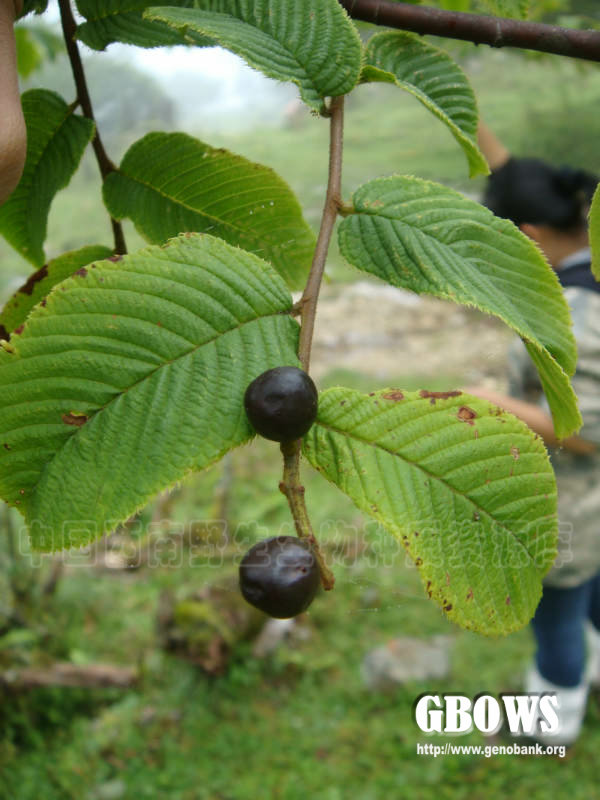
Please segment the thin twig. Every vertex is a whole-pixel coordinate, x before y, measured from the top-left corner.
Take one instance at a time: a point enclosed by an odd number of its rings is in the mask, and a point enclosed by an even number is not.
[[[138,679],[137,670],[131,667],[124,667],[105,664],[96,664],[78,665],[67,662],[57,662],[45,667],[29,667],[0,673],[0,686],[14,690],[31,689],[41,687],[64,687],[103,688],[107,687],[128,688],[135,685]]]
[[[85,117],[93,122],[95,127],[95,132],[92,145],[103,181],[112,172],[118,169],[107,155],[100,137],[95,120],[82,62],[76,40],[77,27],[70,4],[70,0],[59,0],[60,15],[63,34],[77,92],[77,100]],[[116,254],[125,254],[127,250],[121,223],[111,217],[111,222],[113,233]]]
[[[54,595],[64,570],[64,562],[61,556],[55,556],[52,565],[50,573],[48,577],[41,587],[41,596],[47,600]]]
[[[344,96],[332,97],[327,116],[330,120],[330,138],[328,182],[323,214],[310,272],[302,297],[295,307],[295,311],[301,313],[301,328],[299,342],[299,358],[304,370],[308,372],[318,297],[325,267],[328,250],[338,211],[341,204],[341,171],[342,165]],[[335,581],[333,574],[326,564],[312,529],[305,503],[304,488],[300,481],[299,470],[301,440],[281,444],[284,463],[283,478],[279,485],[280,490],[286,495],[298,537],[308,540],[319,567],[323,587],[327,590],[332,589]]]
[[[326,564],[318,543],[314,535],[305,502],[305,487],[300,483],[299,468],[300,441],[281,443],[281,451],[283,455],[284,463],[283,478],[279,485],[280,490],[286,497],[293,517],[297,535],[308,542],[319,566],[322,584],[325,591],[333,588],[335,580],[333,574]]]
[[[3,504],[5,517],[4,516],[7,538],[9,559],[10,563],[8,572],[10,585],[15,605],[14,612],[18,621],[22,619],[21,611],[20,607],[27,598],[33,582],[31,575],[26,576],[24,566],[20,556],[20,548],[17,539],[18,535],[13,522],[11,510],[8,504]]]
[[[7,536],[8,548],[10,561],[13,568],[16,564],[18,559],[17,546],[15,542],[16,534],[11,514],[11,510],[8,504],[3,503],[4,513],[4,519]]]
[[[322,219],[310,273],[300,302],[301,312],[301,329],[299,343],[299,358],[304,370],[309,371],[310,357],[317,303],[331,237],[341,202],[341,175],[342,165],[344,96],[332,98],[330,108],[330,139],[328,185]]]
[[[221,463],[222,467],[222,473],[215,489],[213,498],[214,506],[213,519],[219,521],[223,521],[223,535],[226,541],[228,541],[230,532],[229,515],[231,496],[231,491],[234,479],[233,464],[233,455],[230,451],[223,458]]]
[[[587,60],[600,61],[600,31],[588,30],[578,30],[540,23],[450,11],[388,0],[338,0],[352,18],[380,25],[413,32],[469,41],[478,44],[486,44],[496,48],[509,47],[532,50]]]

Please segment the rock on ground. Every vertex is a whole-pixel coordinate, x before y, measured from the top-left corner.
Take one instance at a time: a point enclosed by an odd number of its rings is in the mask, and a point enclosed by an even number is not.
[[[391,690],[407,682],[445,678],[450,672],[450,652],[452,637],[439,635],[426,640],[413,637],[401,637],[391,640],[384,645],[371,651],[365,656],[362,667],[363,680],[369,689],[377,691]]]
[[[372,375],[382,388],[401,376],[416,376],[424,381],[450,375],[458,385],[449,388],[482,383],[499,390],[506,389],[506,350],[514,334],[499,320],[476,310],[435,298],[422,296],[383,284],[362,280],[351,284],[327,285],[323,287],[317,314],[311,369],[317,380],[334,369],[347,369]]]

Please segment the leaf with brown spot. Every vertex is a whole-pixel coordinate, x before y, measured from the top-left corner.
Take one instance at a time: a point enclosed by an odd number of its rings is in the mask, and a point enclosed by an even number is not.
[[[65,424],[80,427],[84,425],[88,421],[89,417],[87,415],[79,413],[70,412],[61,416],[62,420]]]
[[[85,278],[69,277],[49,293],[45,308],[39,304],[30,312],[22,335],[0,346],[0,441],[10,445],[10,451],[0,446],[0,496],[11,505],[18,505],[30,528],[33,549],[46,551],[85,545],[130,517],[157,494],[196,470],[202,470],[254,435],[243,411],[243,392],[256,375],[281,364],[297,365],[298,323],[291,317],[292,299],[280,277],[265,261],[209,235],[173,239],[165,248],[147,247],[116,262],[104,261],[89,269]]]
[[[420,294],[428,294],[492,314],[500,319],[521,337],[538,372],[552,415],[557,438],[563,438],[578,430],[582,423],[575,394],[569,380],[575,369],[577,354],[568,305],[555,272],[545,260],[539,248],[508,220],[498,218],[480,204],[447,187],[415,177],[397,175],[373,180],[356,189],[352,197],[353,213],[344,217],[337,230],[341,254],[354,266],[395,286]],[[373,203],[381,200],[382,206],[375,211]]]
[[[419,396],[422,398],[430,398],[434,402],[438,399],[446,399],[459,396],[463,393],[459,390],[447,391],[431,391],[423,389],[419,391]]]
[[[93,245],[79,250],[68,252],[54,259],[30,276],[26,283],[16,291],[8,301],[0,313],[0,338],[8,339],[10,332],[22,325],[33,308],[39,303],[44,304],[46,297],[55,286],[75,273],[78,269],[94,260],[106,259],[112,252],[109,248],[98,245]]]
[[[477,413],[472,409],[466,406],[461,406],[457,413],[457,418],[471,425],[475,423],[472,421],[477,417]]]
[[[370,515],[400,540],[417,567],[428,592],[451,619],[464,627],[491,634],[504,634],[523,627],[532,616],[541,595],[541,579],[555,559],[557,534],[555,478],[544,446],[524,423],[507,412],[499,419],[487,401],[458,392],[446,397],[424,398],[420,392],[405,392],[401,403],[390,403],[383,399],[389,388],[367,395],[340,387],[320,393],[317,420],[302,442],[304,455],[317,469],[340,488],[361,510]],[[464,422],[476,420],[479,437],[475,440],[472,427]],[[515,460],[508,447],[519,446],[520,458]],[[511,604],[504,601],[509,591]]]
[[[40,269],[33,273],[22,287],[17,291],[19,292],[31,296],[35,288],[35,284],[47,277],[48,273],[48,265],[43,265]]]
[[[394,389],[382,395],[383,399],[389,400],[397,402],[404,399],[404,393],[399,390]]]

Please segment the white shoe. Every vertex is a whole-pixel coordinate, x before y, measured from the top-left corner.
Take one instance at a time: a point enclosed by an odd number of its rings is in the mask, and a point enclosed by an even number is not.
[[[587,672],[580,686],[572,687],[564,687],[556,685],[545,679],[539,672],[533,665],[526,674],[526,693],[539,694],[555,694],[558,702],[557,712],[559,723],[557,730],[553,732],[543,732],[539,729],[532,738],[544,745],[571,745],[577,738],[581,730],[586,709],[589,686],[589,681]]]

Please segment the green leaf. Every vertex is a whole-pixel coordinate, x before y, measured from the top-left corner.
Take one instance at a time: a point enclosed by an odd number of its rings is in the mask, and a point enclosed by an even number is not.
[[[177,9],[166,7],[151,8],[144,14],[147,19],[164,21],[185,34],[193,44],[196,33],[207,36],[243,58],[250,66],[277,80],[292,81],[298,85],[303,100],[317,111],[323,110],[323,97],[348,94],[358,81],[362,64],[362,47],[356,28],[337,0],[197,0],[195,9]]]
[[[426,590],[452,620],[465,627],[489,634],[506,634],[523,626],[531,618],[541,595],[541,580],[556,556],[557,523],[555,478],[542,442],[522,421],[482,400],[459,392],[404,392],[389,389],[365,395],[350,389],[334,388],[320,394],[318,420],[303,440],[303,450],[310,463],[349,496],[359,508],[380,522],[400,540],[419,569]]]
[[[24,0],[22,10],[16,19],[20,19],[29,14],[33,12],[39,15],[45,12],[47,8],[48,4],[48,0]]]
[[[103,51],[111,42],[121,42],[147,48],[183,44],[187,43],[182,35],[163,22],[144,19],[143,14],[149,4],[148,0],[76,0],[78,10],[86,21],[78,26],[77,37],[91,48]],[[193,0],[172,0],[172,6],[190,7],[194,5]],[[207,38],[194,43],[200,46],[212,44]]]
[[[186,234],[162,247],[153,246],[117,261],[98,262],[56,286],[44,302],[32,311],[21,334],[0,347],[0,496],[26,516],[34,549],[49,550],[83,545],[130,517],[153,496],[193,470],[201,470],[254,435],[243,409],[243,396],[248,383],[265,370],[281,364],[296,365],[298,325],[289,313],[293,302],[280,277],[265,261],[208,235]]]
[[[310,266],[315,240],[312,230],[303,218],[300,206],[288,185],[272,170],[224,150],[216,149],[184,133],[151,133],[132,145],[125,155],[118,171],[109,175],[104,184],[104,201],[111,215],[118,220],[127,217],[133,220],[138,230],[149,242],[159,244],[183,231],[208,232],[270,261],[292,289],[298,289],[302,287]]]
[[[57,283],[74,274],[77,270],[93,261],[110,257],[112,253],[110,248],[98,245],[85,247],[75,251],[68,252],[51,261],[32,274],[28,279],[14,294],[8,301],[0,314],[0,339],[10,339],[9,335],[23,324],[32,308],[44,298]]]
[[[589,232],[592,255],[592,271],[596,279],[600,282],[600,184],[596,189],[592,200],[589,217]]]
[[[17,54],[17,67],[19,75],[24,78],[28,77],[36,70],[40,68],[45,59],[53,61],[59,53],[64,52],[64,40],[50,28],[44,25],[28,22],[26,27],[22,25],[16,25],[14,30]]]
[[[569,311],[556,275],[546,262],[539,249],[510,222],[496,217],[481,205],[444,186],[416,178],[395,176],[373,180],[358,189],[353,198],[355,212],[343,220],[339,228],[340,253],[353,265],[394,285],[472,306],[499,317],[523,338],[538,370],[551,409],[558,438],[565,438],[582,425],[575,395],[569,381],[576,364],[576,345],[572,332]]]
[[[525,19],[528,17],[530,0],[480,0],[484,7],[493,14],[498,16],[512,18]]]
[[[16,45],[17,61],[17,70],[20,77],[25,78],[29,77],[39,66],[42,60],[42,55],[28,28],[19,27],[15,27],[14,32]]]
[[[440,0],[439,5],[444,9],[454,11],[466,12],[470,11],[471,4],[470,0]]]
[[[408,33],[398,32],[383,32],[373,36],[368,42],[366,50],[366,65],[361,76],[363,82],[376,81],[391,82],[410,93],[447,126],[463,150],[468,160],[470,177],[489,174],[489,169],[486,160],[476,144],[478,113],[475,95],[462,69],[443,51]]]
[[[44,263],[43,243],[46,235],[48,213],[53,199],[58,191],[67,186],[79,163],[84,150],[94,134],[94,126],[91,121],[75,114],[73,108],[67,105],[57,93],[41,89],[34,89],[22,94],[22,104],[27,130],[27,153],[24,171],[19,185],[4,205],[0,206],[0,232],[21,255],[37,267]]]
[[[54,61],[60,55],[66,52],[65,44],[63,36],[53,28],[42,22],[29,21],[27,25],[27,29],[33,40],[41,49],[44,58],[50,61]]]

